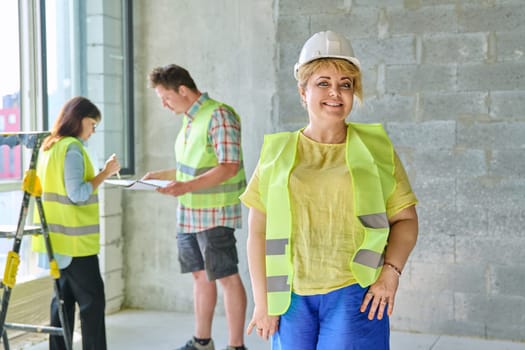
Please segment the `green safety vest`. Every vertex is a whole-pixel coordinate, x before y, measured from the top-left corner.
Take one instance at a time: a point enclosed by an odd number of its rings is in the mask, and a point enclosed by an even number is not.
[[[351,175],[354,198],[355,213],[364,230],[364,240],[351,259],[350,268],[357,282],[363,287],[369,286],[376,281],[383,265],[385,249],[389,232],[389,225],[385,203],[395,188],[394,165],[394,150],[390,140],[380,124],[368,124],[350,123],[347,128],[346,151],[346,161]],[[269,315],[280,315],[286,312],[290,303],[291,285],[293,278],[293,271],[290,242],[292,223],[289,190],[289,178],[295,162],[299,131],[291,133],[287,132],[265,136],[259,164],[259,191],[266,208],[266,268],[268,311]]]
[[[202,104],[192,120],[191,129],[188,136],[186,134],[186,128],[188,124],[188,117],[184,117],[183,124],[175,142],[176,167],[177,171],[176,176],[178,181],[188,181],[210,170],[218,165],[217,159],[213,145],[208,145],[208,129],[214,110],[222,106],[230,110],[236,117],[240,121],[239,117],[231,107],[211,99],[208,99]],[[242,152],[241,154],[241,162],[237,174],[231,178],[214,187],[203,189],[185,194],[178,197],[180,203],[189,208],[215,208],[240,203],[239,196],[244,190],[246,186],[245,174],[242,162]]]
[[[48,226],[53,252],[74,257],[87,256],[98,254],[100,247],[99,208],[97,191],[91,194],[87,201],[76,203],[72,202],[67,195],[64,178],[64,166],[67,149],[70,144],[77,143],[82,151],[84,160],[84,181],[88,181],[95,176],[93,166],[85,149],[81,142],[76,137],[65,137],[53,145],[49,150],[40,153],[37,169],[37,174],[41,181],[43,189],[42,200],[45,218]],[[33,250],[39,252],[46,252],[43,236],[33,236],[32,243]],[[40,219],[36,210],[34,216],[34,221],[38,223]]]

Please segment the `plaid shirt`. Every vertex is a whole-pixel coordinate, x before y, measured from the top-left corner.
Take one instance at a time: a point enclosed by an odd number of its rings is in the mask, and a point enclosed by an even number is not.
[[[208,144],[213,146],[219,163],[235,163],[242,164],[241,159],[241,130],[240,123],[232,112],[223,106],[213,111],[212,116],[208,130]],[[178,222],[177,227],[177,233],[190,233],[199,232],[219,226],[223,226],[231,228],[241,228],[242,222],[242,216],[240,200],[237,204],[215,208],[205,208],[193,209],[185,206],[179,203],[177,213]],[[191,132],[192,122],[196,114],[203,102],[209,99],[208,93],[203,93],[193,105],[188,110],[185,115],[188,121],[186,131],[185,129],[186,137]]]

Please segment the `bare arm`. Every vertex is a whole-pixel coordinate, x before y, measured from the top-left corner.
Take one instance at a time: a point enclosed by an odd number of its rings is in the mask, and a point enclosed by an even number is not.
[[[252,318],[247,329],[248,335],[255,327],[258,335],[265,339],[267,339],[275,333],[278,327],[279,316],[268,316],[268,310],[266,293],[267,291],[265,258],[266,214],[254,208],[250,208],[248,220],[249,226],[249,234],[247,242],[247,255],[255,307]]]
[[[378,279],[375,283],[371,285],[368,292],[365,296],[361,308],[361,312],[365,311],[371,301],[368,319],[373,320],[377,311],[377,318],[382,319],[384,311],[384,307],[388,304],[387,315],[392,315],[396,294],[399,284],[400,273],[403,269],[407,261],[410,254],[416,243],[418,232],[418,220],[415,206],[411,206],[402,210],[390,219],[390,232],[385,255],[385,262],[396,267],[396,269],[388,265],[384,266]]]
[[[385,261],[397,267],[402,271],[411,252],[415,246],[418,234],[418,220],[415,206],[411,206],[406,208],[391,218],[390,223],[390,232],[385,257]]]
[[[158,192],[175,196],[179,196],[189,192],[195,192],[195,191],[216,186],[232,177],[236,175],[239,168],[239,163],[221,163],[208,171],[188,181],[173,181],[165,187],[157,189]]]
[[[266,289],[265,245],[266,215],[260,211],[254,208],[250,208],[248,220],[249,226],[249,235],[247,241],[247,253],[249,270],[253,291],[254,303],[260,310],[266,312],[267,310]]]

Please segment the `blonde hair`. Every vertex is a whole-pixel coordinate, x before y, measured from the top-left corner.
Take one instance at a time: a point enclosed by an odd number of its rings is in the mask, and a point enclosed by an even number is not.
[[[320,58],[303,65],[299,69],[297,73],[298,87],[304,89],[305,89],[308,81],[315,72],[321,69],[327,68],[331,68],[341,73],[346,74],[353,80],[353,88],[354,96],[358,99],[358,103],[362,103],[363,94],[362,89],[362,77],[360,69],[347,60],[335,58]]]

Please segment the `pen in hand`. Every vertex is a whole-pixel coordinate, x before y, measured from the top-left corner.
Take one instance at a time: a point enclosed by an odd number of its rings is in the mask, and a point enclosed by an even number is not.
[[[121,171],[117,171],[115,175],[116,175],[119,180],[121,179],[120,172]],[[111,157],[113,159],[115,159],[116,158],[116,154],[114,152]]]

